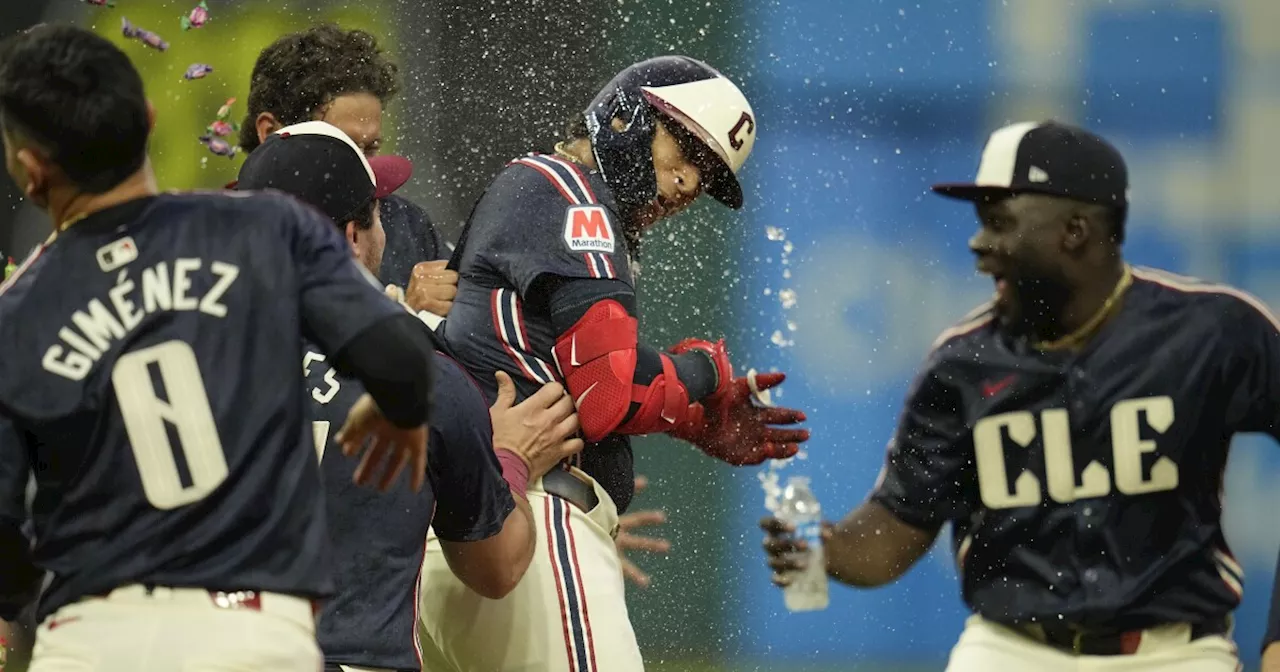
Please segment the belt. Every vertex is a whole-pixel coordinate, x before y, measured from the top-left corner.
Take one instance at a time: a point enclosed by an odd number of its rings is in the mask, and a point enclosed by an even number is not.
[[[219,591],[210,589],[206,591],[210,597],[213,606],[223,609],[240,609],[252,611],[262,611],[262,595],[257,591],[248,590],[242,591]],[[322,607],[320,601],[312,599],[309,600],[313,617],[318,616]],[[89,597],[105,598],[110,597],[112,590],[100,593],[89,595]],[[149,596],[157,586],[151,585],[145,585],[146,591]]]
[[[1039,623],[1012,626],[1016,631],[1037,641],[1064,652],[1077,655],[1100,656],[1130,655],[1136,653],[1141,643],[1145,630],[1113,631],[1092,631],[1070,624],[1048,624]],[[1228,616],[1221,616],[1203,622],[1191,624],[1189,641],[1194,641],[1207,636],[1224,635],[1230,632],[1230,620]]]
[[[549,494],[559,497],[576,506],[585,513],[589,512],[599,505],[599,498],[591,484],[584,481],[573,473],[564,469],[554,468],[542,477],[542,489]]]

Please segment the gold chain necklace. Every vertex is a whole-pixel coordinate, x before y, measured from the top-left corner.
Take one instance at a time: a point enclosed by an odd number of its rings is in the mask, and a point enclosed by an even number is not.
[[[554,153],[562,158],[578,163],[583,163],[580,158],[568,151],[565,141],[559,141],[554,146]]]
[[[1050,341],[1033,342],[1033,347],[1040,350],[1057,350],[1073,348],[1083,343],[1113,314],[1119,300],[1132,283],[1132,275],[1130,267],[1126,264],[1121,278],[1117,283],[1111,294],[1100,308],[1084,325],[1063,337]]]

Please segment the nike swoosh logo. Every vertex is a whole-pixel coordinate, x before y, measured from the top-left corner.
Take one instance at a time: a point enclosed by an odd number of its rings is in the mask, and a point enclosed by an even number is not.
[[[581,364],[576,357],[576,334],[572,337],[571,344],[571,353],[570,360],[571,366],[580,366]],[[590,388],[587,389],[590,391]]]
[[[587,396],[600,382],[596,382],[586,389],[575,401],[575,406],[579,408],[581,407],[583,401]]]
[[[1016,375],[1012,374],[994,383],[983,383],[982,390],[983,397],[991,397],[998,393],[1010,385],[1016,379]]]

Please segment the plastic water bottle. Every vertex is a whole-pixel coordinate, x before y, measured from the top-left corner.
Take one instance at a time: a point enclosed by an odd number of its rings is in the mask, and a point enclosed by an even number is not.
[[[804,540],[809,548],[801,555],[807,555],[807,567],[793,574],[792,581],[784,590],[784,598],[787,609],[792,612],[822,610],[828,606],[829,600],[825,558],[821,534],[822,517],[820,504],[810,488],[808,477],[792,476],[788,480],[781,497],[777,517],[794,526],[796,538]]]

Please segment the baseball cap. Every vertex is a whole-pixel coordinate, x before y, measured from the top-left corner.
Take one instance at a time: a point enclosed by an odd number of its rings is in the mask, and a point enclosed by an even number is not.
[[[318,208],[338,224],[355,219],[372,200],[388,196],[401,187],[411,177],[413,166],[409,160],[396,156],[379,156],[367,158],[350,138],[337,127],[322,121],[309,121],[281,128],[250,153],[241,167],[236,185],[237,190],[275,189],[292,195]]]
[[[1053,121],[1016,123],[999,129],[991,134],[984,149],[976,179],[971,183],[946,183],[934,185],[931,190],[941,195],[967,201],[981,201],[1018,192],[1028,192],[1059,196],[1079,201],[1124,207],[1128,205],[1128,181],[1126,165],[1120,152],[1103,138],[1084,129]]]

